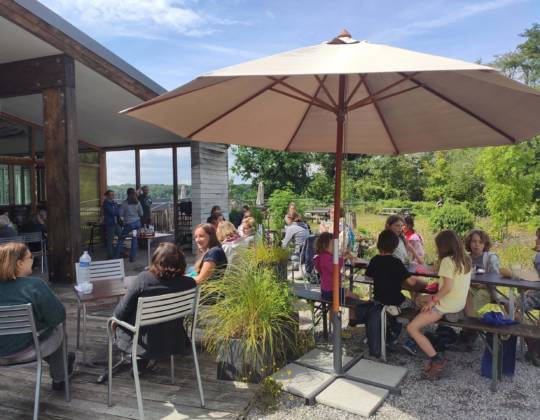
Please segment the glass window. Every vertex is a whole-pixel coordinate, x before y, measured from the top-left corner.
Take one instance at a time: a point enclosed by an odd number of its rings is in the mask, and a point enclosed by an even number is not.
[[[31,205],[32,200],[31,191],[31,169],[29,166],[25,166],[22,168],[23,174],[23,186],[22,184],[23,192],[23,204],[27,205]]]
[[[15,197],[14,198],[14,205],[23,205],[23,198],[24,194],[23,189],[23,176],[22,167],[19,165],[15,165],[13,168],[13,177]]]
[[[177,148],[178,183],[179,187],[179,198],[191,198],[191,187],[192,183],[191,174],[191,149],[188,145],[188,147],[181,147]]]
[[[135,170],[135,153],[132,149],[128,151],[109,151],[106,153],[107,169],[107,180],[108,184],[107,188],[115,191],[115,194],[117,201],[125,200],[126,196],[126,192],[127,188],[134,188],[136,179]]]
[[[0,205],[9,205],[9,168],[7,164],[0,164]]]
[[[172,156],[172,148],[162,148],[160,149],[144,149],[140,150],[141,186],[149,186],[150,190],[150,194],[154,203],[168,203],[172,202],[173,193]]]

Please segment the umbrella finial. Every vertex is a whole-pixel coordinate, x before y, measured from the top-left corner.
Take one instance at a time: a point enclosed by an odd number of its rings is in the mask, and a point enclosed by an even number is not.
[[[358,43],[358,41],[352,38],[352,37],[349,31],[345,29],[343,29],[339,35],[335,38],[327,43],[330,44],[347,44]]]

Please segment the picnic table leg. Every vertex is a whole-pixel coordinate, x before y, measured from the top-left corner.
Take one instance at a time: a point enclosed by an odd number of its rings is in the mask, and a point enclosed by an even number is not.
[[[326,304],[322,304],[321,309],[321,313],[323,325],[323,337],[327,342],[328,340],[328,312]]]
[[[509,315],[510,319],[514,320],[515,318],[515,297],[514,290],[511,286],[509,289]]]
[[[499,338],[498,334],[493,334],[492,347],[492,377],[491,390],[496,393],[497,389],[497,383],[499,379],[499,367],[498,365],[499,359],[498,355],[499,351]]]
[[[77,300],[77,331],[76,344],[76,348],[79,349],[80,347],[80,327],[81,309],[81,305],[79,300]]]
[[[526,315],[525,310],[524,312],[525,302],[525,290],[521,289],[523,290],[520,290],[520,308],[521,318],[520,323],[524,323]],[[525,341],[524,337],[518,337],[518,358],[521,362],[522,361],[524,360],[525,350]]]
[[[150,267],[151,261],[151,253],[150,255],[151,249],[151,241],[152,239],[148,237],[147,240],[147,266]]]
[[[82,304],[83,314],[82,318],[83,324],[83,363],[86,363],[86,352],[87,348],[86,343],[86,336],[87,332],[86,327],[86,314],[87,316],[86,310],[86,306],[83,302]]]

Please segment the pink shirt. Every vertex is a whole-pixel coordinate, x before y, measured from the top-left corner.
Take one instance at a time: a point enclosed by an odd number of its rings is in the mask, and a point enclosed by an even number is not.
[[[316,269],[320,275],[320,280],[321,290],[327,292],[332,291],[333,269],[333,255],[326,251],[322,252],[314,257],[314,265]],[[341,256],[339,259],[339,264],[340,270],[343,266],[344,261]]]

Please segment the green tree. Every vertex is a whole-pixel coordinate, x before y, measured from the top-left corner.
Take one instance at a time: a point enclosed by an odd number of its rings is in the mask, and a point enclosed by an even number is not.
[[[266,193],[271,194],[274,190],[289,187],[294,193],[301,194],[305,190],[310,181],[310,167],[313,162],[313,158],[312,154],[306,153],[294,153],[261,149],[242,146],[234,147],[235,158],[236,159],[232,169],[235,173],[247,180],[251,181],[252,185],[257,186],[260,181],[263,181]]]
[[[503,235],[507,235],[507,230],[509,222],[516,222],[524,220],[528,213],[532,203],[535,179],[538,166],[528,144],[515,146],[490,147],[482,150],[477,171],[483,178],[485,182],[484,195],[485,193],[487,207],[494,223],[501,231]]]

